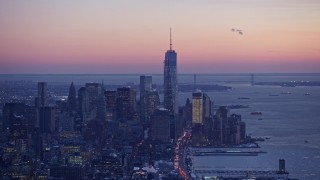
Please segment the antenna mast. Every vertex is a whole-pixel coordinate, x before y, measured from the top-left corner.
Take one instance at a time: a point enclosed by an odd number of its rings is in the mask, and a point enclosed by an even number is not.
[[[171,26],[170,29],[170,50],[172,50],[172,39]]]

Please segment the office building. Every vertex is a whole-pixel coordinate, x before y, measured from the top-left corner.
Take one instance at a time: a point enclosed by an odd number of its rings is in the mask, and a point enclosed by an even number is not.
[[[178,100],[178,92],[177,71],[177,54],[173,49],[172,51],[172,47],[171,28],[170,31],[170,49],[166,52],[165,56],[164,65],[164,108],[168,109],[169,110],[171,114],[178,114],[179,103]]]
[[[134,90],[130,87],[124,87],[122,88],[118,88],[117,91],[117,119],[120,120],[132,120],[135,113],[136,94],[135,94]]]
[[[83,120],[83,116],[85,109],[85,102],[84,104],[85,98],[85,87],[81,87],[78,91],[78,114],[80,115],[81,119],[82,120]]]
[[[148,117],[153,114],[155,110],[159,107],[160,103],[160,99],[159,94],[158,92],[153,90],[153,91],[148,92],[147,95],[147,111]]]
[[[210,98],[207,94],[202,92],[199,90],[198,89],[196,93],[195,91],[192,95],[192,123],[195,124],[204,124],[204,120],[213,116],[213,104]]]
[[[191,103],[189,98],[187,98],[185,106],[183,108],[183,112],[182,116],[184,123],[186,126],[186,127],[190,128],[192,125],[192,103]]]
[[[150,133],[152,140],[157,140],[163,142],[169,142],[170,140],[170,111],[166,109],[162,108],[160,109],[156,109],[155,112],[151,115],[150,122],[151,120],[150,129]]]
[[[102,93],[98,96],[97,105],[97,110],[96,119],[103,122],[106,121],[106,104],[105,97],[104,93]]]
[[[214,110],[214,106],[213,102],[209,96],[205,93],[203,93],[203,111],[204,111],[203,115],[205,119],[208,118],[209,118],[213,117],[214,113],[213,108]]]
[[[3,132],[11,138],[16,139],[27,139],[28,131],[28,124],[29,124],[28,120],[25,116],[26,114],[26,110],[27,106],[23,103],[6,103],[4,107],[3,108]]]
[[[214,120],[214,141],[217,145],[221,145],[224,144],[224,128],[227,122],[228,111],[226,107],[225,106],[221,106],[217,111]]]
[[[148,114],[148,95],[150,91],[151,93],[152,87],[152,76],[142,75],[144,76],[140,76],[140,121],[143,122],[147,122],[149,118],[150,114]]]
[[[76,90],[74,85],[73,82],[72,82],[69,89],[68,99],[67,103],[68,101],[68,110],[71,112],[76,112],[77,107],[76,96]]]
[[[5,103],[5,104],[2,111],[3,111],[3,131],[6,131],[11,129],[12,128],[12,124],[17,116],[21,116],[25,114],[26,105],[23,103]]]
[[[99,96],[102,92],[103,91],[100,83],[86,83],[85,87],[85,91],[82,103],[84,103],[81,105],[84,105],[83,118],[84,121],[87,122],[91,120],[96,118],[97,114],[97,104]]]
[[[117,91],[112,91],[108,90],[104,92],[106,104],[106,115],[107,121],[112,121],[116,120],[116,116],[117,100]]]
[[[203,93],[201,92],[194,92],[192,96],[192,123],[195,124],[202,124],[203,122],[203,116],[204,118],[203,111]]]
[[[48,105],[48,96],[47,83],[45,82],[38,82],[38,93],[36,105],[38,107],[42,107]]]
[[[74,129],[74,119],[69,113],[64,111],[65,112],[60,112],[59,115],[59,126],[62,131],[73,131]]]
[[[56,109],[54,107],[50,107],[47,106],[43,107],[39,107],[39,121],[40,133],[49,134],[54,132],[56,128]]]
[[[219,145],[237,145],[245,142],[246,140],[246,124],[241,120],[241,116],[242,115],[232,114],[228,117],[228,111],[226,107],[225,106],[221,106],[217,111],[215,116],[214,119],[214,126],[213,131],[214,139],[213,137],[214,144]]]

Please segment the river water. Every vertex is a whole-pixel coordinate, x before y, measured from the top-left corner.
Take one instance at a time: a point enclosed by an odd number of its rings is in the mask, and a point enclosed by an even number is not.
[[[278,159],[286,159],[286,169],[290,172],[290,177],[302,179],[320,179],[320,118],[319,114],[320,104],[320,87],[300,87],[290,88],[262,86],[237,85],[232,91],[226,92],[214,92],[208,93],[217,105],[225,105],[236,104],[249,105],[251,108],[231,110],[231,113],[242,114],[242,120],[246,122],[247,133],[259,137],[268,137],[271,139],[259,143],[262,150],[267,152],[267,154],[259,154],[258,156],[226,157],[194,157],[194,166],[207,169],[217,169],[217,167],[224,167],[238,169],[278,169]],[[254,116],[249,113],[254,111],[258,111],[262,112],[262,116]],[[238,97],[248,97],[248,100],[239,100]],[[289,92],[292,94],[280,94],[283,92]],[[310,93],[310,95],[305,95],[305,93]],[[280,96],[273,96],[276,94]],[[257,119],[262,118],[262,120]]]
[[[250,83],[242,82],[229,82],[227,83],[218,83],[233,87],[232,90],[225,92],[210,92],[206,93],[213,99],[215,105],[225,105],[236,104],[247,105],[251,108],[239,109],[233,109],[230,113],[242,114],[242,120],[246,122],[247,134],[258,137],[268,137],[271,139],[259,143],[262,150],[268,152],[265,154],[260,154],[257,156],[219,156],[198,156],[193,158],[195,169],[215,170],[220,169],[251,170],[253,169],[260,170],[278,170],[278,159],[286,159],[286,169],[291,173],[289,177],[310,180],[320,180],[320,87],[287,87],[265,86],[251,86]],[[264,81],[299,81],[306,80],[306,77],[291,76],[283,77],[269,76],[271,77],[264,77]],[[261,116],[250,115],[254,111],[262,112]],[[190,94],[181,94],[179,97],[190,98]],[[319,75],[309,78],[315,80],[319,80]],[[238,97],[246,97],[251,99],[238,99]]]

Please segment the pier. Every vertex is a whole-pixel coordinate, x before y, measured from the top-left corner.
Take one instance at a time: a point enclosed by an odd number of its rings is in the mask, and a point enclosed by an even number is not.
[[[209,177],[213,176],[227,178],[244,178],[248,177],[271,178],[275,178],[288,179],[289,172],[282,172],[270,170],[271,171],[265,171],[255,170],[251,171],[237,170],[195,170],[194,173],[198,176],[209,176]]]
[[[216,150],[214,151],[195,151],[191,154],[194,156],[256,156],[261,153],[267,153],[264,151],[224,151]]]

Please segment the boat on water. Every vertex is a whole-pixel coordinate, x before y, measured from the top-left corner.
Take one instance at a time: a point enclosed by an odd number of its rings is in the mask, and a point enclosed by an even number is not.
[[[310,93],[306,93],[303,95],[312,95]]]
[[[229,109],[238,109],[245,108],[249,108],[249,106],[245,105],[237,105],[239,104],[233,105],[234,104],[227,106]]]
[[[261,118],[257,119],[260,120],[264,120]]]
[[[238,99],[249,99],[251,98],[245,97],[238,97]]]
[[[256,111],[252,112],[251,111],[251,115],[262,115],[262,112]]]
[[[291,92],[282,92],[279,94],[291,94]]]
[[[296,87],[296,85],[291,83],[289,84],[282,84],[281,87]]]
[[[264,141],[266,140],[262,137],[259,137],[255,138],[255,141]]]

